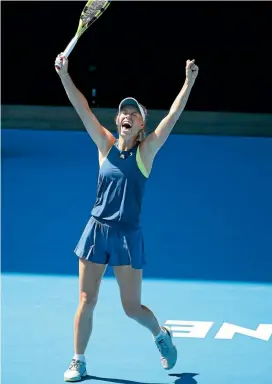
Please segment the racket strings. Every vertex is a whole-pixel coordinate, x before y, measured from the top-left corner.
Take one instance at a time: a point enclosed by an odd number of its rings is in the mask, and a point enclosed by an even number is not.
[[[104,10],[104,8],[102,8],[110,2],[107,0],[93,0],[95,1],[88,2],[84,8],[81,17],[82,23],[85,24],[89,23],[91,20],[97,16],[97,13],[102,13]]]

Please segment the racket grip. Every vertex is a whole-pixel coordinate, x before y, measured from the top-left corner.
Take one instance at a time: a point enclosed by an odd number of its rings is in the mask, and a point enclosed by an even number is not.
[[[68,57],[72,51],[76,44],[78,40],[79,39],[75,36],[70,42],[63,53],[65,57],[69,58]]]

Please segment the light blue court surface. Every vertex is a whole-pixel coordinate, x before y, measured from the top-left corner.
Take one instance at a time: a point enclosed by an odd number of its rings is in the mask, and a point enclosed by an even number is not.
[[[148,264],[144,272],[143,303],[151,307],[162,323],[168,323],[173,329],[179,357],[176,367],[170,372],[164,371],[160,365],[158,352],[148,331],[124,315],[119,298],[117,284],[109,268],[102,284],[94,321],[94,331],[86,354],[89,374],[86,380],[94,383],[147,384],[270,384],[272,368],[272,198],[272,140],[257,138],[238,138],[172,135],[158,157],[146,191],[143,219]],[[85,132],[50,132],[20,131],[14,130],[2,131],[2,384],[57,384],[63,382],[63,375],[73,354],[73,319],[78,299],[77,260],[73,250],[88,219],[95,198],[97,174],[97,159],[95,147]]]

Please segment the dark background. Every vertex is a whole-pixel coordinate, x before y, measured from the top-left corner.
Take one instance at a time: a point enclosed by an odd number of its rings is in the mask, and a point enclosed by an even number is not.
[[[210,111],[230,111],[267,113],[271,111],[271,93],[272,79],[270,66],[272,6],[270,2],[188,2],[178,1],[174,2],[114,1],[105,14],[84,33],[70,57],[69,71],[77,86],[90,101],[92,87],[97,88],[97,105],[101,107],[116,107],[122,97],[135,96],[150,109],[168,109],[183,83],[185,74],[184,68],[186,59],[195,59],[200,68],[199,78],[187,105],[187,110]],[[70,105],[54,68],[54,61],[57,54],[64,50],[76,31],[80,14],[85,3],[80,1],[2,2],[2,104],[61,105]],[[89,70],[91,65],[97,66],[94,72]]]

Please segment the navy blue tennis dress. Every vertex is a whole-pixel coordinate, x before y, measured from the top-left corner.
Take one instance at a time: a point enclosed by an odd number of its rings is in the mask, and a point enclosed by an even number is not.
[[[145,263],[144,241],[141,226],[141,218],[142,204],[145,186],[147,179],[147,174],[140,157],[139,146],[139,142],[131,149],[127,151],[120,151],[118,147],[118,142],[117,140],[110,150],[106,158],[100,167],[99,171],[96,200],[91,213],[91,217],[86,226],[75,250],[77,256],[99,264],[108,264],[113,266],[130,265],[136,269],[141,269]]]

